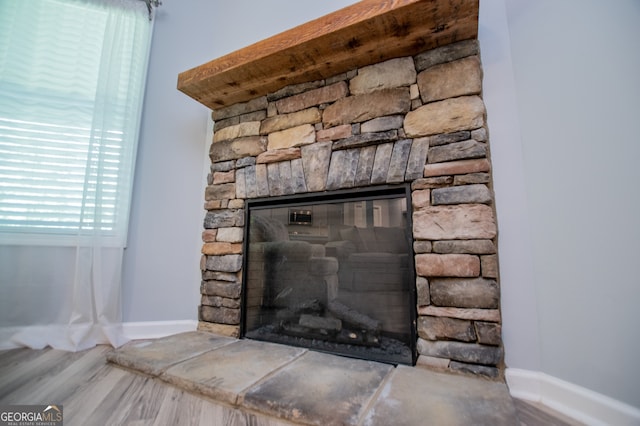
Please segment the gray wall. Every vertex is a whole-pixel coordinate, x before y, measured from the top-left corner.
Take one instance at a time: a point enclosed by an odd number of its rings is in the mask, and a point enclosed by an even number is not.
[[[508,28],[489,24],[489,19],[481,19],[481,41],[485,74],[485,93],[491,137],[499,226],[503,316],[508,367],[535,369],[537,362],[542,372],[640,407],[640,372],[636,362],[640,348],[639,316],[640,282],[634,263],[640,261],[640,192],[636,186],[640,179],[640,140],[634,128],[640,117],[640,50],[637,45],[640,38],[640,3],[634,0],[601,1],[563,0],[526,1],[508,0],[481,3],[482,17],[497,20],[506,16]],[[499,49],[493,42],[510,43],[510,51],[490,56]],[[512,77],[505,73],[502,86],[499,74],[506,70],[511,55]]]
[[[253,0],[218,1],[204,0],[163,0],[156,17],[140,137],[128,240],[123,269],[123,316],[125,322],[197,319],[200,276],[199,269],[204,198],[207,158],[207,134],[210,110],[175,89],[178,74],[220,56],[353,3],[346,0],[326,0],[321,2],[282,0],[257,1]]]
[[[490,130],[498,217],[502,304],[506,358],[508,367],[540,371],[640,407],[639,370],[634,361],[640,349],[639,317],[640,293],[634,262],[640,260],[640,193],[635,186],[640,180],[640,169],[634,165],[640,153],[635,125],[640,117],[640,49],[636,46],[640,36],[640,4],[635,0],[617,0],[613,2],[569,0],[553,1],[490,0],[481,3],[480,38],[485,75],[484,92]],[[319,2],[287,0],[254,1],[164,0],[156,23],[143,121],[128,247],[125,258],[123,292],[125,321],[143,321],[195,319],[198,304],[199,258],[208,110],[175,90],[177,73],[354,2],[336,0]]]

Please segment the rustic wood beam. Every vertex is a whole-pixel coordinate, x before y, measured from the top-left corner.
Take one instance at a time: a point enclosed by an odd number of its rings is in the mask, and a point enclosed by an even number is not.
[[[410,56],[437,47],[463,40],[477,38],[479,0],[365,0],[231,53],[180,74],[178,78],[178,89],[211,109],[216,109],[255,98],[278,90],[288,85],[323,79],[357,68],[397,57]]]

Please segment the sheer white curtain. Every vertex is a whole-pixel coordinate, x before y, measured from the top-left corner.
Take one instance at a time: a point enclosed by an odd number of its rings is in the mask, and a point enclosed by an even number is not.
[[[122,332],[120,299],[122,255],[125,247],[134,167],[152,27],[145,3],[137,0],[0,0],[0,348],[23,346],[41,348],[47,346],[75,352],[103,342],[118,346],[126,342]]]

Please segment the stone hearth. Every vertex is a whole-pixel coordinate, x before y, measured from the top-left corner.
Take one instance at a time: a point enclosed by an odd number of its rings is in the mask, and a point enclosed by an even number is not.
[[[210,154],[212,163],[205,195],[206,217],[204,221],[200,318],[199,329],[235,337],[240,335],[246,200],[300,194],[321,194],[329,190],[352,189],[407,183],[411,185],[412,226],[415,275],[418,364],[500,378],[503,364],[496,241],[497,230],[494,211],[488,136],[482,92],[482,69],[476,35],[458,41],[448,40],[439,47],[360,66],[323,78],[301,82],[222,107],[216,104],[212,116],[216,124]]]

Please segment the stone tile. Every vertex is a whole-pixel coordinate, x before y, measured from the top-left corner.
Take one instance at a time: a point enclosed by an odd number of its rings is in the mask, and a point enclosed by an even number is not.
[[[268,150],[291,148],[314,143],[316,135],[314,126],[310,124],[302,124],[302,125],[284,130],[271,133],[268,136]]]
[[[278,115],[267,119],[262,122],[260,129],[260,134],[269,134],[269,133],[283,130],[305,124],[313,124],[321,121],[321,114],[319,108],[310,108],[308,109],[289,114]]]
[[[429,142],[428,138],[419,138],[413,140],[409,157],[407,164],[407,168],[405,178],[406,181],[413,181],[417,179],[422,178],[424,167],[427,161],[427,157],[429,146]]]
[[[355,134],[347,138],[336,141],[333,145],[333,149],[336,150],[351,148],[365,147],[370,145],[396,141],[398,138],[398,131],[396,130],[383,131],[385,132],[367,133]]]
[[[474,343],[469,343],[450,341],[428,341],[418,337],[417,347],[419,353],[428,356],[439,357],[461,362],[473,364],[480,364],[488,366],[494,366],[499,364],[503,357],[503,352],[502,348],[494,346],[487,346]]]
[[[479,94],[482,88],[482,72],[479,58],[476,56],[471,56],[466,58],[434,66],[420,73],[417,80],[420,90],[422,102],[425,103],[466,95]]]
[[[244,390],[252,386],[267,375],[292,361],[304,353],[305,349],[257,341],[245,340],[232,343],[175,365],[162,374],[162,379],[188,391],[197,392],[223,402],[235,405],[239,394]]]
[[[498,232],[491,207],[481,204],[470,204],[468,205],[434,206],[414,211],[413,216],[413,231],[415,239],[436,240],[465,239],[493,239]]]
[[[303,163],[302,159],[296,159],[291,161],[291,171],[292,181],[291,185],[294,193],[307,193],[306,180],[305,182]]]
[[[441,133],[447,133],[456,132],[462,130],[472,130],[484,126],[485,105],[479,96],[474,95],[472,96],[464,96],[453,98],[431,103],[424,105],[419,108],[409,112],[405,117],[404,127],[407,137],[415,137],[435,135]]]
[[[330,103],[347,96],[348,90],[348,85],[344,82],[339,82],[328,86],[322,87],[285,98],[276,101],[277,110],[281,114],[291,113],[325,103]]]
[[[284,194],[283,186],[284,182],[281,178],[279,165],[276,163],[267,164],[269,196],[278,196]]]
[[[267,138],[259,136],[250,136],[219,142],[212,144],[210,150],[210,158],[213,163],[230,161],[231,160],[241,159],[244,157],[258,155],[266,150]]]
[[[326,108],[323,113],[323,123],[329,127],[345,124],[365,122],[377,117],[406,113],[410,110],[411,104],[410,95],[408,87],[403,88],[385,89],[366,94],[351,96],[341,99]],[[474,128],[482,127],[479,125]]]
[[[492,309],[497,309],[499,304],[499,289],[496,281],[492,279],[480,278],[467,279],[445,278],[435,278],[430,280],[430,294],[432,303],[438,306],[445,306],[461,308]],[[469,256],[477,258],[476,256],[466,255],[458,255],[451,254],[447,255],[432,255],[435,256]],[[417,256],[429,256],[429,254],[423,254]]]
[[[355,181],[355,186],[366,186],[370,184],[376,150],[376,146],[368,146],[361,149],[356,172]]]
[[[302,159],[306,185],[310,192],[322,191],[325,190],[327,177],[331,158],[331,152],[332,142],[321,142],[301,147]]]
[[[461,376],[402,366],[398,366],[382,390],[378,399],[367,413],[363,423],[368,426],[393,424],[402,425],[519,425],[514,405],[505,384],[476,378]]]
[[[390,160],[388,173],[387,174],[387,183],[397,183],[404,182],[405,173],[407,168],[407,164],[411,149],[412,141],[413,140],[407,139],[395,143]]]
[[[359,149],[334,151],[332,155],[329,170],[326,187],[329,190],[353,187],[355,178],[360,151]]]
[[[483,158],[487,156],[487,148],[486,144],[472,140],[467,140],[469,141],[458,142],[445,145],[432,147],[429,151],[428,156],[428,163],[439,163],[460,160]]]
[[[476,277],[480,275],[480,262],[478,256],[463,254],[446,254],[424,253],[415,255],[416,273],[421,276],[428,277],[444,277],[448,276],[455,277]],[[443,305],[446,306],[455,306],[466,307],[461,305]],[[431,290],[433,293],[433,285]]]
[[[388,143],[386,144],[378,145],[375,156],[374,161],[371,177],[371,184],[375,184],[386,183],[389,166],[393,149],[393,143]]]
[[[484,159],[465,160],[442,163],[430,164],[425,165],[424,172],[424,177],[431,177],[447,175],[456,175],[469,173],[486,172],[490,171],[491,167],[489,161],[483,158]]]
[[[261,383],[249,389],[242,397],[240,405],[245,408],[276,416],[294,422],[317,425],[346,425],[357,424],[368,402],[374,395],[387,375],[393,370],[392,366],[374,362],[353,359],[315,352],[308,352]]]
[[[174,364],[184,361],[233,342],[233,339],[218,336],[213,334],[200,332],[189,332],[174,335],[152,341],[133,342],[111,352],[107,357],[108,361],[124,367],[130,368],[151,375],[156,376]]]
[[[429,50],[416,56],[415,59],[415,66],[417,71],[419,72],[425,69],[438,64],[452,61],[473,55],[477,55],[479,52],[479,44],[477,40],[466,40],[460,42],[452,43],[439,48]]]
[[[261,122],[259,121],[253,121],[251,122],[246,122],[235,125],[230,126],[220,130],[216,130],[214,134],[213,141],[215,144],[221,141],[233,139],[250,136],[255,136],[259,134]]]
[[[215,121],[222,120],[227,118],[246,114],[267,108],[267,100],[266,95],[262,97],[256,98],[244,103],[238,103],[212,111],[212,119]]]
[[[301,158],[301,150],[298,146],[293,148],[286,148],[273,150],[269,150],[260,154],[256,158],[256,164],[264,164],[291,160]]]
[[[397,58],[360,68],[357,76],[351,79],[349,88],[352,95],[368,93],[378,90],[410,85],[416,82],[416,73],[413,59],[409,57]]]

